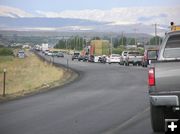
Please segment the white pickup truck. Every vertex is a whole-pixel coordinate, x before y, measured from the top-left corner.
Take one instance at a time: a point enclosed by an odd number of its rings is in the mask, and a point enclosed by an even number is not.
[[[130,65],[128,64],[133,64],[133,66],[136,65],[141,65],[142,60],[143,56],[143,55],[136,51],[131,51],[127,52],[127,54],[125,58],[125,65],[128,66]]]

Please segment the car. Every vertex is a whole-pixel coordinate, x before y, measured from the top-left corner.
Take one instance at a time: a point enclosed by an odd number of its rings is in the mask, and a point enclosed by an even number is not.
[[[78,60],[79,61],[85,61],[83,62],[88,61],[89,58],[88,55],[79,55]]]
[[[55,56],[53,57],[57,56],[58,52],[59,51],[52,51],[52,56]]]
[[[89,57],[88,55],[84,55],[83,57],[83,61],[86,62],[88,61]]]
[[[78,61],[83,61],[83,55],[79,55],[78,57]]]
[[[94,61],[95,63],[99,62],[99,58],[102,56],[94,56]]]
[[[94,55],[90,55],[88,59],[88,62],[94,62]]]
[[[127,54],[125,60],[125,65],[128,66],[130,65],[128,64],[132,64],[133,66],[136,65],[141,65],[142,60],[143,56],[142,54],[137,51],[131,51],[127,52]]]
[[[58,52],[56,56],[59,57],[64,57],[64,54],[62,52]]]
[[[23,50],[19,50],[17,56],[20,58],[25,58],[25,52]]]
[[[104,56],[99,57],[99,62],[102,63],[106,63],[107,60],[106,55],[102,55]]]
[[[72,56],[72,60],[80,58],[79,57],[80,53],[79,52],[75,52]]]
[[[118,54],[111,54],[109,57],[108,62],[109,64],[114,63],[119,63],[120,65],[120,55]]]
[[[48,55],[49,50],[44,50],[46,51],[43,51],[45,55]]]
[[[48,51],[47,54],[47,56],[53,56],[53,52],[52,51]]]

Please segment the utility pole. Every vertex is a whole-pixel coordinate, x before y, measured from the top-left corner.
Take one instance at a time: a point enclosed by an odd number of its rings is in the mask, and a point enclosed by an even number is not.
[[[155,45],[157,45],[159,41],[159,37],[157,42],[157,28],[158,24],[156,23],[152,25],[154,25],[155,38],[154,36],[155,41],[154,39],[155,43]]]
[[[157,24],[156,23],[154,24],[155,28],[155,45],[157,45]]]
[[[112,39],[112,34],[111,36],[111,55],[112,53],[113,46]]]
[[[121,43],[123,47],[124,45],[124,33],[122,31],[122,38]]]
[[[3,72],[4,72],[3,75],[3,97],[5,97],[6,84],[6,69],[4,69]]]
[[[135,36],[135,45],[137,45],[137,30],[139,29],[136,28],[132,29],[134,30]]]

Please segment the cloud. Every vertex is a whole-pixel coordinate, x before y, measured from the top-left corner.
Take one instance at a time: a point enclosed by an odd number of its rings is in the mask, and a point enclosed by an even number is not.
[[[0,16],[9,17],[15,18],[20,17],[35,17],[33,15],[22,10],[17,8],[6,6],[4,6],[0,5]]]
[[[5,16],[17,18],[18,17],[37,17],[58,18],[65,18],[82,19],[91,20],[101,22],[108,22],[108,25],[121,25],[134,24],[141,23],[149,25],[155,23],[157,23],[163,25],[169,25],[169,22],[173,21],[176,22],[180,22],[179,11],[180,13],[180,6],[172,7],[130,7],[118,8],[114,8],[107,10],[94,9],[92,10],[88,9],[82,10],[67,10],[58,12],[46,11],[36,10],[38,11],[31,11],[36,13],[35,14],[31,14],[20,9],[6,6],[0,6],[0,16]]]
[[[98,21],[111,22],[111,25],[131,24],[138,23],[142,23],[149,24],[153,23],[166,24],[170,22],[171,21],[179,22],[180,20],[179,16],[180,6],[176,6],[178,7],[141,7],[121,8],[114,8],[110,10],[101,10],[97,9],[91,10],[68,10],[60,12],[52,12],[36,11],[40,16],[52,18],[55,17],[70,18],[74,18],[91,20]]]

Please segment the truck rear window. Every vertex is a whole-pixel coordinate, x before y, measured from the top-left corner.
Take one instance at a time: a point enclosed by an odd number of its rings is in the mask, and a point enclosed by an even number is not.
[[[147,52],[148,54],[148,59],[155,59],[157,56],[157,51],[156,50],[152,50]]]
[[[164,53],[164,57],[167,58],[179,58],[180,56],[180,35],[172,35],[168,38],[165,48]]]
[[[138,52],[129,52],[129,56],[140,56],[140,53]]]

